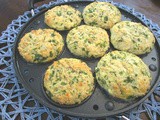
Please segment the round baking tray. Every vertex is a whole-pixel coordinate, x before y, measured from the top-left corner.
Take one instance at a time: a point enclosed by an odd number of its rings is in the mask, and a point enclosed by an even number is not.
[[[125,102],[120,100],[118,100],[112,97],[105,92],[96,84],[95,86],[95,90],[91,97],[86,101],[82,104],[75,107],[63,107],[55,105],[46,98],[46,95],[44,95],[42,84],[44,74],[49,65],[51,65],[54,61],[48,63],[38,64],[34,64],[26,62],[20,55],[17,49],[18,43],[25,33],[29,32],[34,29],[38,29],[49,28],[44,22],[44,13],[49,9],[55,6],[55,4],[47,9],[43,9],[43,10],[28,21],[24,26],[19,33],[15,42],[14,48],[13,51],[13,61],[16,74],[18,78],[26,89],[42,104],[46,106],[59,112],[73,116],[85,117],[96,118],[100,118],[108,116],[110,116],[122,113],[131,109],[135,107],[145,100],[153,91],[156,86],[157,86],[159,80],[159,67],[156,66],[160,66],[159,61],[160,55],[159,57],[159,52],[160,50],[159,45],[157,41],[153,49],[149,54],[141,55],[142,60],[147,64],[150,69],[150,70],[152,77],[151,88],[148,93],[144,96],[136,99],[129,102]],[[145,25],[144,23],[135,16],[120,8],[119,9],[122,14],[122,20],[127,20],[137,22],[139,22]],[[70,5],[74,7],[82,12],[85,6],[91,3],[91,1],[76,1],[78,2],[74,2],[60,3]],[[100,58],[98,59],[83,59],[81,60],[87,63],[89,67],[91,67],[93,73],[94,75],[94,69],[98,62]],[[77,58],[72,54],[70,53],[65,44],[64,50],[62,54],[56,59],[54,60],[58,60],[62,58]],[[59,33],[63,36],[64,40],[66,40],[66,36],[68,32],[69,31],[64,31]],[[113,46],[111,45],[110,51],[114,50]],[[110,33],[108,29],[107,31],[110,36]],[[83,21],[82,24],[84,24]]]

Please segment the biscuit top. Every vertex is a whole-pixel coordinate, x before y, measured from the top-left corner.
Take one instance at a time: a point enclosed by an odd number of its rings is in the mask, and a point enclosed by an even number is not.
[[[18,44],[18,49],[20,53],[25,60],[29,62],[35,63],[39,63],[48,62],[52,60],[58,56],[62,51],[64,44],[62,36],[57,32],[51,29],[39,29],[37,30],[33,30],[30,32],[25,34],[20,41],[19,46]]]
[[[154,35],[153,35],[149,29],[140,23],[133,22],[129,21],[123,21],[119,23],[118,23],[111,28],[111,42],[115,48],[121,50],[133,53],[137,55],[144,54],[149,52],[153,49],[155,41]]]
[[[89,25],[96,26],[106,29],[110,29],[114,24],[120,21],[121,21],[121,14],[118,8],[115,8],[117,7],[107,2],[94,2],[88,5],[84,8],[83,13],[84,22]]]
[[[45,13],[45,23],[52,28],[53,28],[60,31],[64,30],[68,30],[79,25],[81,23],[82,17],[81,13],[79,11],[72,7],[68,5],[60,5],[62,6],[57,6],[49,10]]]
[[[151,77],[151,75],[147,66],[146,65],[140,58],[133,54],[121,51],[113,51],[103,56],[105,57],[102,57],[97,66],[95,72],[96,70],[96,78],[99,84],[105,89],[113,96],[118,98],[127,100],[135,98],[146,94],[146,93],[150,87]]]
[[[88,58],[92,57],[97,58],[103,56],[108,49],[109,47],[109,38],[107,33],[104,29],[97,27],[85,25],[81,25],[76,28],[73,29],[68,33],[66,43],[67,41],[67,46],[71,52],[72,53],[78,56]]]
[[[49,94],[52,100],[61,104],[69,104],[67,105],[73,104],[77,104],[81,103],[81,102],[92,94],[94,87],[94,79],[92,75],[91,69],[85,63],[80,60],[72,58],[64,58],[54,62],[48,69],[45,74],[44,83],[44,87],[46,88],[48,96]]]

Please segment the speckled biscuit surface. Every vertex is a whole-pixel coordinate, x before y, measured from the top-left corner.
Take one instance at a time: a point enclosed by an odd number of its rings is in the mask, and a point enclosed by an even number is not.
[[[45,74],[44,81],[44,86],[46,90],[46,92],[51,99],[56,102],[62,104],[70,105],[82,103],[81,102],[91,95],[94,89],[94,79],[92,75],[91,69],[89,68],[85,62],[83,62],[80,60],[72,58],[64,58],[54,62],[48,69]]]
[[[85,25],[81,25],[83,26],[79,26],[73,29],[68,33],[66,43],[67,41],[67,47],[69,48],[70,52],[76,55],[81,57],[88,58],[92,57],[97,58],[103,56],[108,49],[109,47],[109,40],[107,32],[104,29],[97,27]]]
[[[133,53],[137,55],[144,54],[150,52],[153,48],[155,43],[155,39],[154,36],[148,28],[144,26],[140,23],[137,23],[129,21],[125,21],[118,23],[112,27],[111,32],[111,42],[116,49],[125,51]]]
[[[117,8],[113,5],[107,2],[94,2],[86,6],[84,10],[83,9],[83,14],[84,22],[89,25],[96,26],[106,29],[110,29],[114,24],[120,21],[121,21],[121,14],[118,8]]]
[[[140,58],[133,54],[127,52],[121,51],[113,51],[107,54],[103,57],[101,59],[98,63],[97,67],[95,68],[96,74],[96,78],[100,86],[105,89],[108,93],[114,97],[126,100],[128,100],[141,96],[145,95],[150,87],[151,77],[149,70],[147,66]]]
[[[68,5],[60,5],[62,6],[57,6],[49,10],[45,13],[45,23],[50,27],[60,31],[67,30],[68,30],[79,25],[81,23],[82,17],[81,12],[80,12],[74,8]]]
[[[19,52],[24,59],[29,62],[34,63],[41,63],[48,62],[54,59],[61,53],[63,49],[64,43],[62,36],[57,32],[51,29],[40,29],[36,30],[32,30],[31,32],[25,34],[20,41],[18,45],[18,48]]]

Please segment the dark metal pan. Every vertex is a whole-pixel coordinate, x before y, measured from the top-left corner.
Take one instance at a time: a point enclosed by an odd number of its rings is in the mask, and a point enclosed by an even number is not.
[[[148,54],[147,54],[140,56],[150,69],[150,70],[152,77],[151,88],[148,93],[144,96],[136,99],[129,102],[125,102],[117,100],[108,95],[100,89],[100,87],[96,84],[94,92],[90,98],[86,100],[83,104],[73,107],[61,107],[59,104],[58,106],[53,104],[44,94],[42,84],[44,74],[49,65],[51,65],[53,62],[41,64],[37,64],[27,63],[19,54],[17,47],[20,40],[24,34],[32,30],[33,29],[45,28],[49,28],[44,22],[44,13],[49,9],[50,9],[56,5],[53,5],[48,8],[43,10],[39,13],[30,19],[24,26],[19,33],[15,42],[15,43],[13,51],[13,61],[16,74],[18,78],[26,89],[42,104],[54,110],[62,113],[65,114],[73,116],[85,117],[94,118],[100,118],[108,116],[112,116],[118,114],[120,114],[133,108],[137,106],[145,100],[153,91],[157,85],[160,80],[159,75],[160,70],[158,66],[160,66],[160,57],[159,53],[160,49],[159,42],[158,44],[157,40],[153,50]],[[74,7],[82,12],[84,7],[94,1],[90,1],[84,0],[85,1],[80,1],[61,3],[61,4],[65,4],[70,5]],[[142,21],[141,21],[135,16],[120,8],[119,8],[122,14],[122,20],[128,20],[138,22],[140,22],[145,25]],[[99,59],[89,59],[91,60],[81,59],[84,61],[88,64],[89,68],[90,66],[94,75],[94,69]],[[68,57],[66,58],[74,57],[65,46],[64,51],[57,59],[63,58]],[[65,31],[59,33],[64,37],[64,41],[68,32],[69,31]],[[34,4],[32,3],[37,2],[36,0],[32,0],[28,3],[30,3],[32,7],[29,8],[33,8]],[[115,49],[111,47],[110,51],[114,50]],[[110,35],[109,31],[107,31],[109,35]],[[38,1],[42,1],[43,0],[38,0]]]

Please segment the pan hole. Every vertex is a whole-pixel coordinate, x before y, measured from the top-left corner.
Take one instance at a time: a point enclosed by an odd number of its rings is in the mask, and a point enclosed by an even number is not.
[[[30,78],[29,81],[30,83],[34,82],[34,78]]]
[[[29,71],[26,69],[25,71],[24,69],[24,74],[27,75],[28,75]]]
[[[150,58],[154,61],[156,61],[156,58],[154,57]]]
[[[93,107],[94,110],[98,110],[99,109],[98,105],[95,104]]]
[[[149,68],[151,71],[156,71],[157,69],[157,67],[155,65],[151,64],[150,63]]]
[[[79,5],[77,4],[76,3],[75,8],[79,8]]]
[[[35,28],[31,27],[29,28],[32,30]]]
[[[40,24],[42,22],[38,20],[37,23],[38,24]]]

